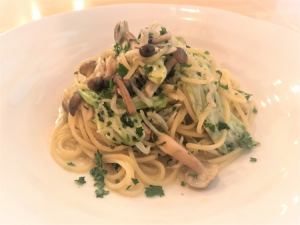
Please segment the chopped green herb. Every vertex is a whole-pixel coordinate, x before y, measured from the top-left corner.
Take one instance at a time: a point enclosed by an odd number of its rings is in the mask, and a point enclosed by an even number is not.
[[[204,127],[209,129],[210,131],[215,132],[215,125],[209,122],[205,121],[204,123]]]
[[[135,178],[132,178],[132,181],[134,185],[138,184],[139,182],[139,180]]]
[[[222,72],[220,70],[216,70],[216,74],[217,73],[221,76],[222,76]]]
[[[226,83],[226,85],[219,83],[219,86],[224,89],[227,90],[228,90],[228,85]]]
[[[126,114],[126,113],[122,115],[120,119],[121,119],[122,124],[125,129],[127,126],[132,128],[133,126],[134,128],[134,123],[133,121],[128,114]]]
[[[116,55],[119,55],[120,54],[122,50],[122,46],[118,43],[117,42],[114,46],[114,50]]]
[[[124,77],[128,72],[128,70],[123,64],[119,63],[118,66],[117,71],[120,76]]]
[[[238,92],[244,95],[247,101],[248,100],[249,100],[252,95],[241,90],[238,90]]]
[[[194,178],[195,179],[197,179],[198,175],[197,173],[192,172],[187,175],[190,176]]]
[[[117,179],[116,178],[115,183],[119,183],[120,181],[121,180]]]
[[[107,111],[109,117],[113,117],[114,115],[114,113],[111,108],[109,104],[109,103],[106,102],[103,104]]]
[[[220,121],[220,123],[219,121],[217,126],[219,131],[226,129],[227,130],[231,128],[225,123]]]
[[[128,185],[126,189],[127,190],[129,190],[132,186],[133,185]]]
[[[136,133],[138,137],[142,137],[143,135],[143,127],[137,127],[136,129]]]
[[[183,67],[191,67],[193,65],[185,63],[180,63],[180,66]]]
[[[145,195],[148,197],[160,196],[161,197],[165,195],[163,190],[161,186],[149,185],[151,186],[146,187],[145,190]]]
[[[209,55],[210,53],[210,52],[206,50],[205,52],[204,50],[204,54]]]
[[[67,165],[70,166],[74,167],[76,165],[72,162],[68,162]]]
[[[93,177],[95,182],[94,186],[96,187],[95,193],[97,198],[99,197],[102,198],[110,192],[104,189],[105,184],[104,179],[107,172],[107,171],[103,169],[102,155],[101,154],[98,150],[95,154],[95,167],[90,170],[90,173]]]
[[[126,42],[123,48],[123,51],[126,52],[130,49],[130,44],[127,42]]]
[[[200,76],[202,76],[202,73],[200,72],[195,73]]]
[[[258,111],[256,107],[255,106],[252,110],[252,112],[256,114]]]
[[[181,186],[184,186],[182,187],[186,186],[186,183],[184,181],[181,181]]]
[[[108,127],[112,125],[112,122],[110,121],[108,121],[107,124]]]
[[[79,179],[74,180],[76,184],[80,185],[81,186],[85,184],[86,183],[85,179],[86,178],[82,176],[78,178]]]
[[[142,68],[144,68],[145,75],[147,75],[153,71],[153,67],[148,65],[146,65]]]
[[[163,35],[167,33],[167,31],[165,27],[161,27],[160,34],[161,35]]]
[[[257,158],[253,157],[250,157],[250,162],[257,162]]]
[[[253,139],[247,131],[243,133],[239,138],[238,143],[240,147],[247,150],[251,150],[251,149],[259,144],[259,143],[253,140]]]

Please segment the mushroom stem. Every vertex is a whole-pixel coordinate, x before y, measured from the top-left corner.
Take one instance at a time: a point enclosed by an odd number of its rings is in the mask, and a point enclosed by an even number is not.
[[[148,97],[152,97],[156,91],[158,89],[160,85],[154,83],[151,81],[149,79],[145,85],[145,92]]]
[[[180,63],[187,63],[188,57],[184,49],[183,49],[179,47],[177,49],[170,58],[166,61],[165,66],[167,70],[167,75],[175,65],[175,64]]]
[[[119,76],[115,76],[114,81],[116,84],[118,88],[126,106],[127,110],[130,115],[132,115],[136,113],[136,109],[134,104],[128,91],[121,77]]]
[[[153,44],[157,44],[160,43],[164,41],[167,41],[171,39],[171,34],[169,33],[165,33],[167,34],[164,34],[156,38],[151,39],[151,41],[149,41]]]

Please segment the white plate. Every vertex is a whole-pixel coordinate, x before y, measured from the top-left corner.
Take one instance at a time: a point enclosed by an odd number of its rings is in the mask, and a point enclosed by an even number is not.
[[[68,223],[137,224],[195,224],[206,223],[249,224],[278,223],[285,224],[300,223],[300,56],[300,35],[284,28],[224,11],[193,6],[157,5],[116,5],[96,8],[90,10],[59,15],[47,18],[10,31],[0,36],[0,98],[1,104],[0,155],[0,223],[9,224],[15,223],[24,224]],[[178,185],[168,187],[164,198],[148,199],[143,196],[136,198],[126,198],[112,193],[104,199],[95,199],[91,179],[83,188],[78,188],[72,181],[79,175],[69,173],[58,167],[51,158],[49,152],[49,136],[55,120],[63,89],[71,82],[73,69],[79,62],[87,57],[95,55],[113,44],[113,28],[116,22],[125,18],[134,32],[156,20],[163,24],[174,33],[185,36],[190,45],[208,49],[222,66],[228,67],[246,89],[255,94],[258,104],[255,137],[261,142],[261,146],[252,152],[244,155],[220,174],[218,180],[207,191],[191,191]],[[249,163],[250,155],[258,158],[257,163]]]

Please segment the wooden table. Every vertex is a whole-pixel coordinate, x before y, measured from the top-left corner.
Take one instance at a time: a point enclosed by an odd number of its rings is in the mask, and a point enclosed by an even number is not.
[[[74,10],[80,10],[100,5],[123,3],[129,3],[145,2],[158,3],[191,4],[219,8],[239,13],[248,16],[264,20],[270,21],[270,22],[282,25],[298,32],[300,32],[300,0],[185,0],[187,1],[179,0],[160,0],[140,1],[134,0],[130,1],[110,0],[0,0],[0,32],[6,31],[12,28],[29,22],[29,21],[41,19],[43,17],[63,12]]]

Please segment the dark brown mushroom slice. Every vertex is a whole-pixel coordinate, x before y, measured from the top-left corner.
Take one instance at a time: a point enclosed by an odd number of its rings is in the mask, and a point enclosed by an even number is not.
[[[106,84],[105,86],[105,82],[102,77],[96,77],[89,79],[87,83],[87,85],[89,89],[94,91],[97,92],[101,91],[104,87],[105,89]]]
[[[80,66],[82,67],[79,68],[79,72],[84,75],[88,77],[90,75],[94,72],[95,69],[97,64],[96,65],[96,61],[92,60],[94,61],[91,61],[87,62]]]
[[[187,63],[188,57],[184,49],[183,49],[179,47],[177,49],[168,60],[167,60],[165,64],[167,71],[168,74],[171,70],[175,65],[175,64],[180,63],[180,64],[183,63]]]
[[[80,105],[82,101],[82,99],[79,93],[78,92],[74,92],[74,93],[69,102],[68,109],[71,115],[74,116]]]
[[[155,53],[155,46],[151,44],[147,44],[139,48],[139,52],[141,56],[146,57],[150,57],[154,55]]]

